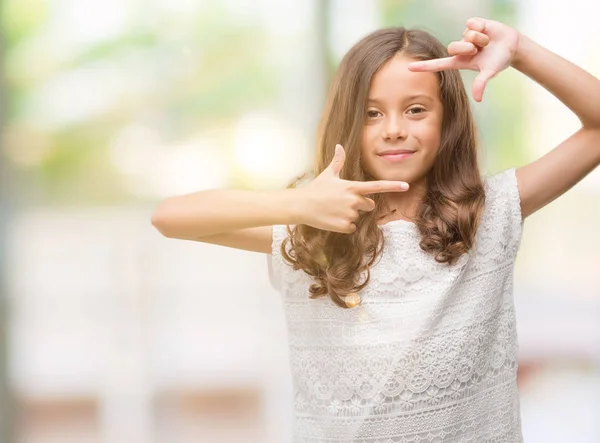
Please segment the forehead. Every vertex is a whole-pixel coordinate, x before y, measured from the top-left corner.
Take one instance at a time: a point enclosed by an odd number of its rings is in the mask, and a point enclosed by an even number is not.
[[[413,60],[401,55],[396,55],[384,64],[378,72],[373,76],[369,91],[369,98],[380,100],[387,98],[394,98],[399,99],[405,96],[425,95],[433,99],[439,99],[439,84],[437,76],[431,72],[413,72],[408,70],[408,64]]]

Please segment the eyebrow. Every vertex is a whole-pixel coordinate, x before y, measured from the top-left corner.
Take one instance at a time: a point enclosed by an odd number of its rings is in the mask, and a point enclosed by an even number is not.
[[[416,95],[412,95],[404,97],[403,101],[413,101],[418,99],[422,99],[430,101],[434,100],[430,96],[423,94],[414,94]],[[375,97],[369,97],[367,102],[374,103],[379,103],[382,101]]]

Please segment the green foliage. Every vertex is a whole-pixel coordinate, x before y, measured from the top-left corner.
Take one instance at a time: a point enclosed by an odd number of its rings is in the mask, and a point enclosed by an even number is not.
[[[523,164],[527,159],[524,148],[525,125],[523,77],[515,71],[509,70],[503,72],[488,84],[483,102],[474,106],[474,111],[483,143],[483,149],[487,167],[492,172]],[[457,39],[464,28],[464,22],[468,17],[455,17],[440,13],[440,8],[447,9],[447,5],[438,0],[381,0],[384,22],[384,26],[402,26],[422,29],[431,33],[446,45]],[[483,11],[488,11],[487,17],[512,25],[516,17],[516,4],[510,0],[489,0],[480,4],[472,11],[472,16],[483,15]],[[470,96],[472,82],[475,76],[474,72],[461,72],[468,93]]]
[[[3,0],[0,4],[1,11],[3,36],[8,46],[11,47],[16,45],[21,41],[25,39],[36,29],[42,26],[47,14],[48,3],[40,0]]]
[[[53,40],[47,25],[50,1],[30,0],[5,0],[2,4],[2,23],[5,36],[8,89],[8,125],[33,126],[31,138],[42,132],[47,139],[48,153],[36,166],[16,167],[22,178],[34,174],[40,190],[33,193],[47,200],[71,200],[84,197],[89,202],[129,198],[122,177],[110,160],[110,144],[122,128],[132,122],[141,122],[160,132],[163,140],[175,143],[204,129],[222,127],[249,110],[271,106],[280,92],[280,66],[270,52],[270,43],[263,27],[245,17],[240,21],[214,2],[209,2],[195,15],[166,14],[149,21],[147,16],[134,18],[133,23],[120,34],[76,50],[59,60],[49,55],[42,60],[29,53],[32,47]],[[114,67],[121,80],[132,83],[141,77],[151,90],[132,88],[115,97],[107,109],[81,121],[38,130],[31,114],[46,83],[66,74],[79,71],[83,68],[93,70],[108,65]],[[488,153],[490,169],[498,169],[523,163],[523,93],[521,76],[508,72],[491,81],[483,104],[474,107]],[[428,30],[445,43],[451,42],[462,29],[464,17],[449,17],[440,6],[440,0],[381,0],[383,26],[400,25]],[[497,0],[488,3],[494,18],[510,23],[514,20],[515,8],[511,1]],[[21,130],[20,149],[27,149],[31,142]],[[337,61],[325,50],[326,61],[332,72]],[[464,73],[469,92],[472,77],[470,73]]]
[[[166,140],[173,136],[180,139],[225,119],[231,119],[249,109],[269,103],[277,92],[276,72],[270,67],[266,36],[263,29],[252,23],[241,23],[221,9],[210,5],[192,19],[166,15],[150,26],[139,23],[127,29],[126,33],[88,46],[59,62],[55,60],[34,76],[28,68],[27,44],[45,36],[46,3],[38,0],[8,0],[3,11],[7,40],[7,56],[14,68],[9,80],[9,124],[30,121],[30,103],[35,103],[43,85],[52,79],[84,67],[92,69],[103,64],[112,64],[123,79],[136,78],[142,75],[154,88],[143,95],[128,92],[114,100],[106,110],[84,121],[50,128],[50,153],[34,168],[21,171],[25,176],[36,172],[40,191],[35,194],[46,200],[73,200],[76,196],[101,200],[114,199],[120,192],[121,198],[129,198],[119,175],[110,161],[109,149],[111,140],[126,125],[134,121],[162,122],[158,129]],[[194,24],[182,32],[169,33],[189,21]],[[27,149],[28,142],[25,136],[19,149]]]

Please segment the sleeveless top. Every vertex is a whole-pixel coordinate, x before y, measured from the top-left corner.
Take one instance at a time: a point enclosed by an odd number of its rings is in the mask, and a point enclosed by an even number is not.
[[[513,271],[523,227],[515,169],[510,169],[484,180],[486,202],[473,248],[452,265],[438,263],[419,247],[420,236],[414,223],[397,220],[380,226],[385,240],[382,258],[372,267],[370,282],[360,293],[362,301],[356,308],[344,309],[334,304],[328,296],[309,300],[307,291],[313,280],[301,270],[296,271],[281,257],[280,246],[287,233],[285,226],[274,226],[269,268],[271,282],[281,295],[286,318],[294,396],[293,443],[431,443],[435,442],[514,443],[522,441],[517,383],[517,339],[513,298]]]

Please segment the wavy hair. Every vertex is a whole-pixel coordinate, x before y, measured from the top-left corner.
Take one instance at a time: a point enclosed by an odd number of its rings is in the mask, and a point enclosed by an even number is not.
[[[485,200],[484,189],[478,166],[476,129],[466,92],[459,71],[450,70],[435,73],[438,79],[443,112],[441,142],[435,162],[426,176],[427,190],[425,197],[420,201],[414,221],[421,235],[420,248],[433,256],[437,262],[453,265],[460,256],[472,248]],[[375,31],[354,45],[343,59],[332,82],[319,128],[316,161],[313,173],[315,177],[327,167],[333,156],[335,146],[338,142],[346,148],[346,159],[340,177],[348,180],[362,181],[371,179],[361,165],[361,139],[369,90],[372,78],[381,67],[399,52],[415,60],[427,60],[449,56],[445,46],[437,39],[425,31],[397,27]],[[360,301],[357,293],[369,283],[371,268],[383,251],[384,237],[377,223],[382,214],[372,211],[361,214],[356,223],[356,231],[351,235],[321,230],[306,225],[288,226],[288,236],[281,246],[282,255],[296,270],[301,269],[315,279],[309,290],[311,299],[329,295],[334,303],[343,308],[355,307]],[[372,195],[378,208],[383,202],[382,195]]]

